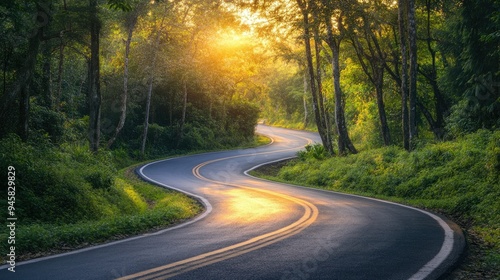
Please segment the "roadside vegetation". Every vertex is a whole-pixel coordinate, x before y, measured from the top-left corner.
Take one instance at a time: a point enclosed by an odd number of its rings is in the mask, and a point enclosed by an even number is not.
[[[271,167],[258,170],[254,174],[270,179],[317,188],[379,198],[431,210],[445,215],[460,224],[468,238],[470,258],[461,268],[461,276],[455,279],[493,279],[498,276],[500,266],[500,131],[481,130],[453,141],[423,144],[410,153],[399,147],[392,146],[364,151],[357,154],[344,157],[329,157],[322,145],[309,146],[303,151],[298,153],[298,158],[285,164],[278,168]]]

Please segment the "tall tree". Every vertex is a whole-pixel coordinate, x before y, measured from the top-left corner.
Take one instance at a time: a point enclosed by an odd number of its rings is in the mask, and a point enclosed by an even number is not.
[[[117,125],[114,131],[113,135],[109,140],[107,144],[108,148],[112,146],[125,124],[127,113],[127,102],[129,91],[128,87],[129,81],[129,60],[130,50],[132,39],[133,33],[137,23],[139,17],[143,11],[146,6],[147,2],[139,2],[131,11],[127,12],[124,20],[127,33],[127,38],[125,41],[124,68],[123,79],[123,90],[120,99],[120,117]]]
[[[435,45],[437,38],[434,37],[433,33],[432,18],[435,13],[434,9],[438,9],[438,14],[440,14],[444,11],[433,5],[438,5],[433,0],[425,0],[425,14],[426,22],[424,39],[426,43],[428,52],[430,56],[430,63],[419,63],[418,71],[431,86],[434,96],[434,105],[435,117],[424,107],[422,103],[417,100],[417,105],[427,120],[436,139],[443,139],[444,135],[445,116],[449,113],[449,106],[444,94],[439,85],[438,76],[437,55],[437,51]]]
[[[166,3],[164,7],[163,12],[159,21],[159,22],[154,21],[151,36],[150,48],[151,52],[148,78],[147,87],[145,114],[143,126],[142,140],[141,145],[141,155],[144,156],[145,152],[146,142],[148,137],[149,121],[153,88],[155,77],[155,73],[158,54],[162,32],[164,31],[165,21],[169,7],[169,3]]]
[[[386,113],[384,99],[384,77],[387,54],[382,50],[379,37],[381,37],[382,30],[381,23],[374,16],[370,16],[375,13],[370,10],[366,11],[361,9],[360,17],[362,18],[361,25],[358,24],[357,17],[353,17],[349,23],[349,33],[350,39],[355,51],[362,69],[375,88],[376,96],[376,100],[378,111],[382,138],[386,146],[392,144]],[[380,5],[377,5],[378,10],[382,8]],[[367,9],[372,7],[363,7]]]
[[[439,48],[445,57],[446,68],[441,85],[443,89],[455,104],[450,107],[450,116],[447,121],[447,130],[455,136],[465,133],[469,133],[481,128],[500,128],[500,48],[500,37],[497,32],[500,28],[500,22],[498,14],[500,7],[500,2],[493,0],[458,0],[449,5],[443,5],[445,19],[443,28],[442,40],[439,40]]]
[[[310,3],[303,0],[297,0],[297,3],[302,15],[303,40],[305,48],[306,61],[309,79],[309,85],[312,97],[313,107],[316,122],[319,134],[322,140],[323,145],[329,153],[333,154],[333,149],[331,143],[327,134],[327,129],[325,125],[323,114],[320,107],[319,101],[321,97],[318,90],[315,69],[313,61],[313,57],[311,43],[311,34],[310,30],[311,26],[310,17]]]
[[[417,114],[416,110],[417,106],[417,76],[418,72],[417,57],[417,27],[415,9],[415,0],[408,0],[408,29],[409,53],[409,59],[410,57],[409,66],[409,137],[410,145],[413,145],[416,139],[417,135]]]
[[[403,146],[406,150],[410,150],[410,138],[409,123],[408,100],[409,96],[408,77],[408,63],[407,32],[407,19],[406,15],[407,7],[407,0],[398,0],[398,19],[399,35],[399,39],[401,58],[401,70],[400,81],[402,115]]]
[[[25,58],[21,68],[17,72],[16,78],[10,90],[6,91],[1,97],[2,109],[0,113],[0,119],[2,123],[6,123],[10,111],[9,108],[15,104],[15,100],[19,98],[18,133],[22,139],[26,141],[28,137],[28,123],[30,103],[30,94],[29,87],[31,83],[35,69],[39,52],[41,41],[48,39],[44,37],[44,30],[48,27],[51,18],[50,13],[50,4],[43,2],[37,2],[36,5],[35,27],[33,27],[32,31],[29,35],[27,51],[24,56]],[[4,80],[4,87],[6,83]]]
[[[332,144],[331,133],[331,127],[329,113],[325,105],[325,96],[323,91],[322,72],[322,55],[321,57],[322,41],[320,31],[321,20],[319,8],[313,0],[310,3],[313,22],[312,27],[314,39],[314,50],[316,66],[316,78],[318,94],[318,99],[319,107],[321,114],[321,119],[322,125],[325,129],[326,141],[327,144],[326,149],[330,154],[334,153]]]
[[[90,27],[90,58],[88,62],[88,83],[87,96],[89,107],[89,120],[88,137],[91,151],[97,152],[99,148],[100,134],[101,101],[100,76],[100,38],[101,22],[98,15],[98,0],[89,0],[89,9],[88,11]]]
[[[344,23],[344,9],[350,9],[346,6],[341,7],[335,12],[333,4],[328,0],[323,0],[323,16],[327,34],[326,41],[332,53],[332,65],[335,102],[335,119],[338,135],[338,148],[340,154],[344,154],[348,151],[353,154],[358,153],[349,136],[345,118],[344,103],[345,102],[340,82],[341,75],[340,74],[340,45],[346,34],[345,35],[346,30],[343,25]],[[332,20],[335,20],[335,22],[338,27],[338,36],[334,35]]]

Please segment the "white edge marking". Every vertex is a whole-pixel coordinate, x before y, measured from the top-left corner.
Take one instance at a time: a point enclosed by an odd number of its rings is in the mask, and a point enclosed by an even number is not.
[[[151,233],[147,233],[132,237],[103,244],[75,250],[70,252],[57,254],[33,259],[16,263],[16,266],[18,266],[45,261],[50,259],[62,257],[85,252],[110,246],[143,238],[145,237],[158,235],[169,231],[178,229],[196,222],[206,217],[214,209],[206,198],[194,194],[162,183],[154,180],[148,177],[143,173],[143,169],[150,165],[179,158],[186,157],[196,156],[200,154],[193,154],[195,155],[190,155],[154,161],[144,165],[138,171],[142,177],[151,182],[166,188],[180,192],[194,198],[204,205],[205,211],[200,215],[193,219],[175,226]],[[275,142],[273,138],[256,132],[256,133],[270,138],[272,142],[259,147],[264,147],[272,145]],[[9,263],[4,265],[0,266],[0,270],[6,269],[10,267]],[[222,151],[213,151],[215,152],[200,153],[203,154],[209,154],[221,152]]]
[[[394,205],[414,210],[420,212],[429,216],[433,219],[437,221],[444,231],[444,240],[440,250],[437,254],[418,271],[409,278],[409,280],[419,280],[424,279],[432,273],[445,261],[452,251],[454,242],[454,232],[446,222],[438,216],[436,215],[418,208],[397,203],[374,198],[328,190],[307,187],[279,182],[275,182],[253,176],[248,173],[262,166],[290,159],[297,158],[295,157],[289,157],[283,159],[275,160],[260,164],[249,169],[244,172],[246,176],[263,181],[267,181],[310,190],[330,193],[334,193],[349,196],[357,197]]]
[[[185,194],[194,198],[204,205],[205,211],[200,215],[193,219],[175,226],[151,233],[147,233],[132,237],[103,244],[80,249],[65,253],[58,254],[34,259],[20,262],[18,264],[16,261],[16,266],[19,266],[38,262],[45,261],[50,259],[62,257],[102,248],[147,237],[152,236],[163,234],[163,233],[181,228],[194,223],[206,217],[212,210],[212,206],[206,198],[188,192],[159,182],[152,179],[143,174],[143,169],[149,165],[174,159],[176,158],[171,158],[169,159],[161,160],[152,162],[145,165],[140,168],[139,172],[142,177],[155,184],[157,184],[165,188],[171,189]],[[9,267],[11,265],[8,264],[0,266],[0,271]]]

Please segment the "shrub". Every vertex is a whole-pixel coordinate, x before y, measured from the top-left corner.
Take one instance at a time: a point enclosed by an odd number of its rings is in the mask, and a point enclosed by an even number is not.
[[[40,106],[35,103],[33,103],[31,107],[30,114],[30,126],[31,130],[38,131],[42,132],[42,134],[47,133],[50,137],[53,142],[58,142],[61,140],[64,133],[64,116],[62,113],[50,110],[46,107]]]
[[[326,150],[323,145],[319,144],[310,144],[305,146],[305,150],[302,150],[297,153],[299,159],[304,160],[310,159],[323,160],[328,157],[328,154]]]
[[[97,168],[91,168],[87,173],[85,176],[85,180],[91,184],[93,188],[98,189],[110,189],[113,183],[114,179],[114,177],[110,172],[105,169]]]
[[[227,110],[228,116],[227,129],[225,130],[234,131],[236,135],[241,135],[248,140],[254,136],[255,126],[257,122],[259,115],[259,108],[256,106],[247,102],[239,101],[234,101],[229,104]]]

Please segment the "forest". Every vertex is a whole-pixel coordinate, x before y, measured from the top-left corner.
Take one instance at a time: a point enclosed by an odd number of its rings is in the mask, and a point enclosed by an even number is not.
[[[87,233],[93,243],[123,234],[135,234],[145,223],[150,227],[164,226],[156,221],[162,210],[147,211],[144,201],[157,199],[165,204],[176,199],[149,189],[122,168],[148,160],[184,153],[257,145],[254,130],[258,120],[266,124],[318,131],[323,145],[312,147],[301,157],[316,160],[333,157],[349,161],[355,154],[385,152],[398,157],[413,153],[416,158],[425,147],[466,139],[455,149],[464,149],[456,156],[483,159],[484,154],[469,152],[475,146],[488,152],[484,164],[475,168],[484,171],[489,181],[483,182],[487,195],[497,195],[499,190],[500,152],[500,2],[495,0],[380,0],[368,1],[346,0],[56,0],[7,0],[0,3],[1,68],[0,119],[0,166],[2,182],[8,182],[7,171],[10,166],[16,169],[17,190],[16,214],[27,223],[19,232],[19,238],[32,241],[31,246],[19,249],[29,257],[56,247],[77,247],[89,241],[75,237],[82,227],[94,230]],[[499,226],[497,221],[479,237],[499,246]],[[183,219],[200,211],[198,204],[187,201],[177,208],[187,210],[171,220]],[[93,220],[114,225],[106,236],[95,236],[101,224],[89,224]],[[132,226],[121,217],[121,213],[144,218]],[[49,232],[58,225],[62,238],[56,241]],[[428,179],[417,179],[410,187],[417,189]],[[443,161],[442,150],[429,166]],[[1,205],[9,205],[4,191],[0,196]],[[498,217],[498,202],[490,209]],[[489,263],[498,263],[499,257],[497,252]],[[458,162],[455,170],[468,163]],[[122,233],[125,227],[133,231]]]
[[[143,156],[147,153],[163,153],[177,149],[202,149],[215,145],[235,145],[254,135],[251,128],[259,116],[273,123],[281,122],[318,130],[328,153],[356,153],[358,149],[395,145],[411,150],[419,141],[451,139],[481,129],[498,128],[500,116],[498,71],[499,66],[498,5],[495,1],[404,1],[396,3],[381,1],[364,2],[352,1],[155,1],[112,0],[106,1],[7,1],[2,4],[2,53],[1,138],[14,132],[23,142],[46,137],[55,146],[66,142],[88,144],[91,151],[121,149]]]

